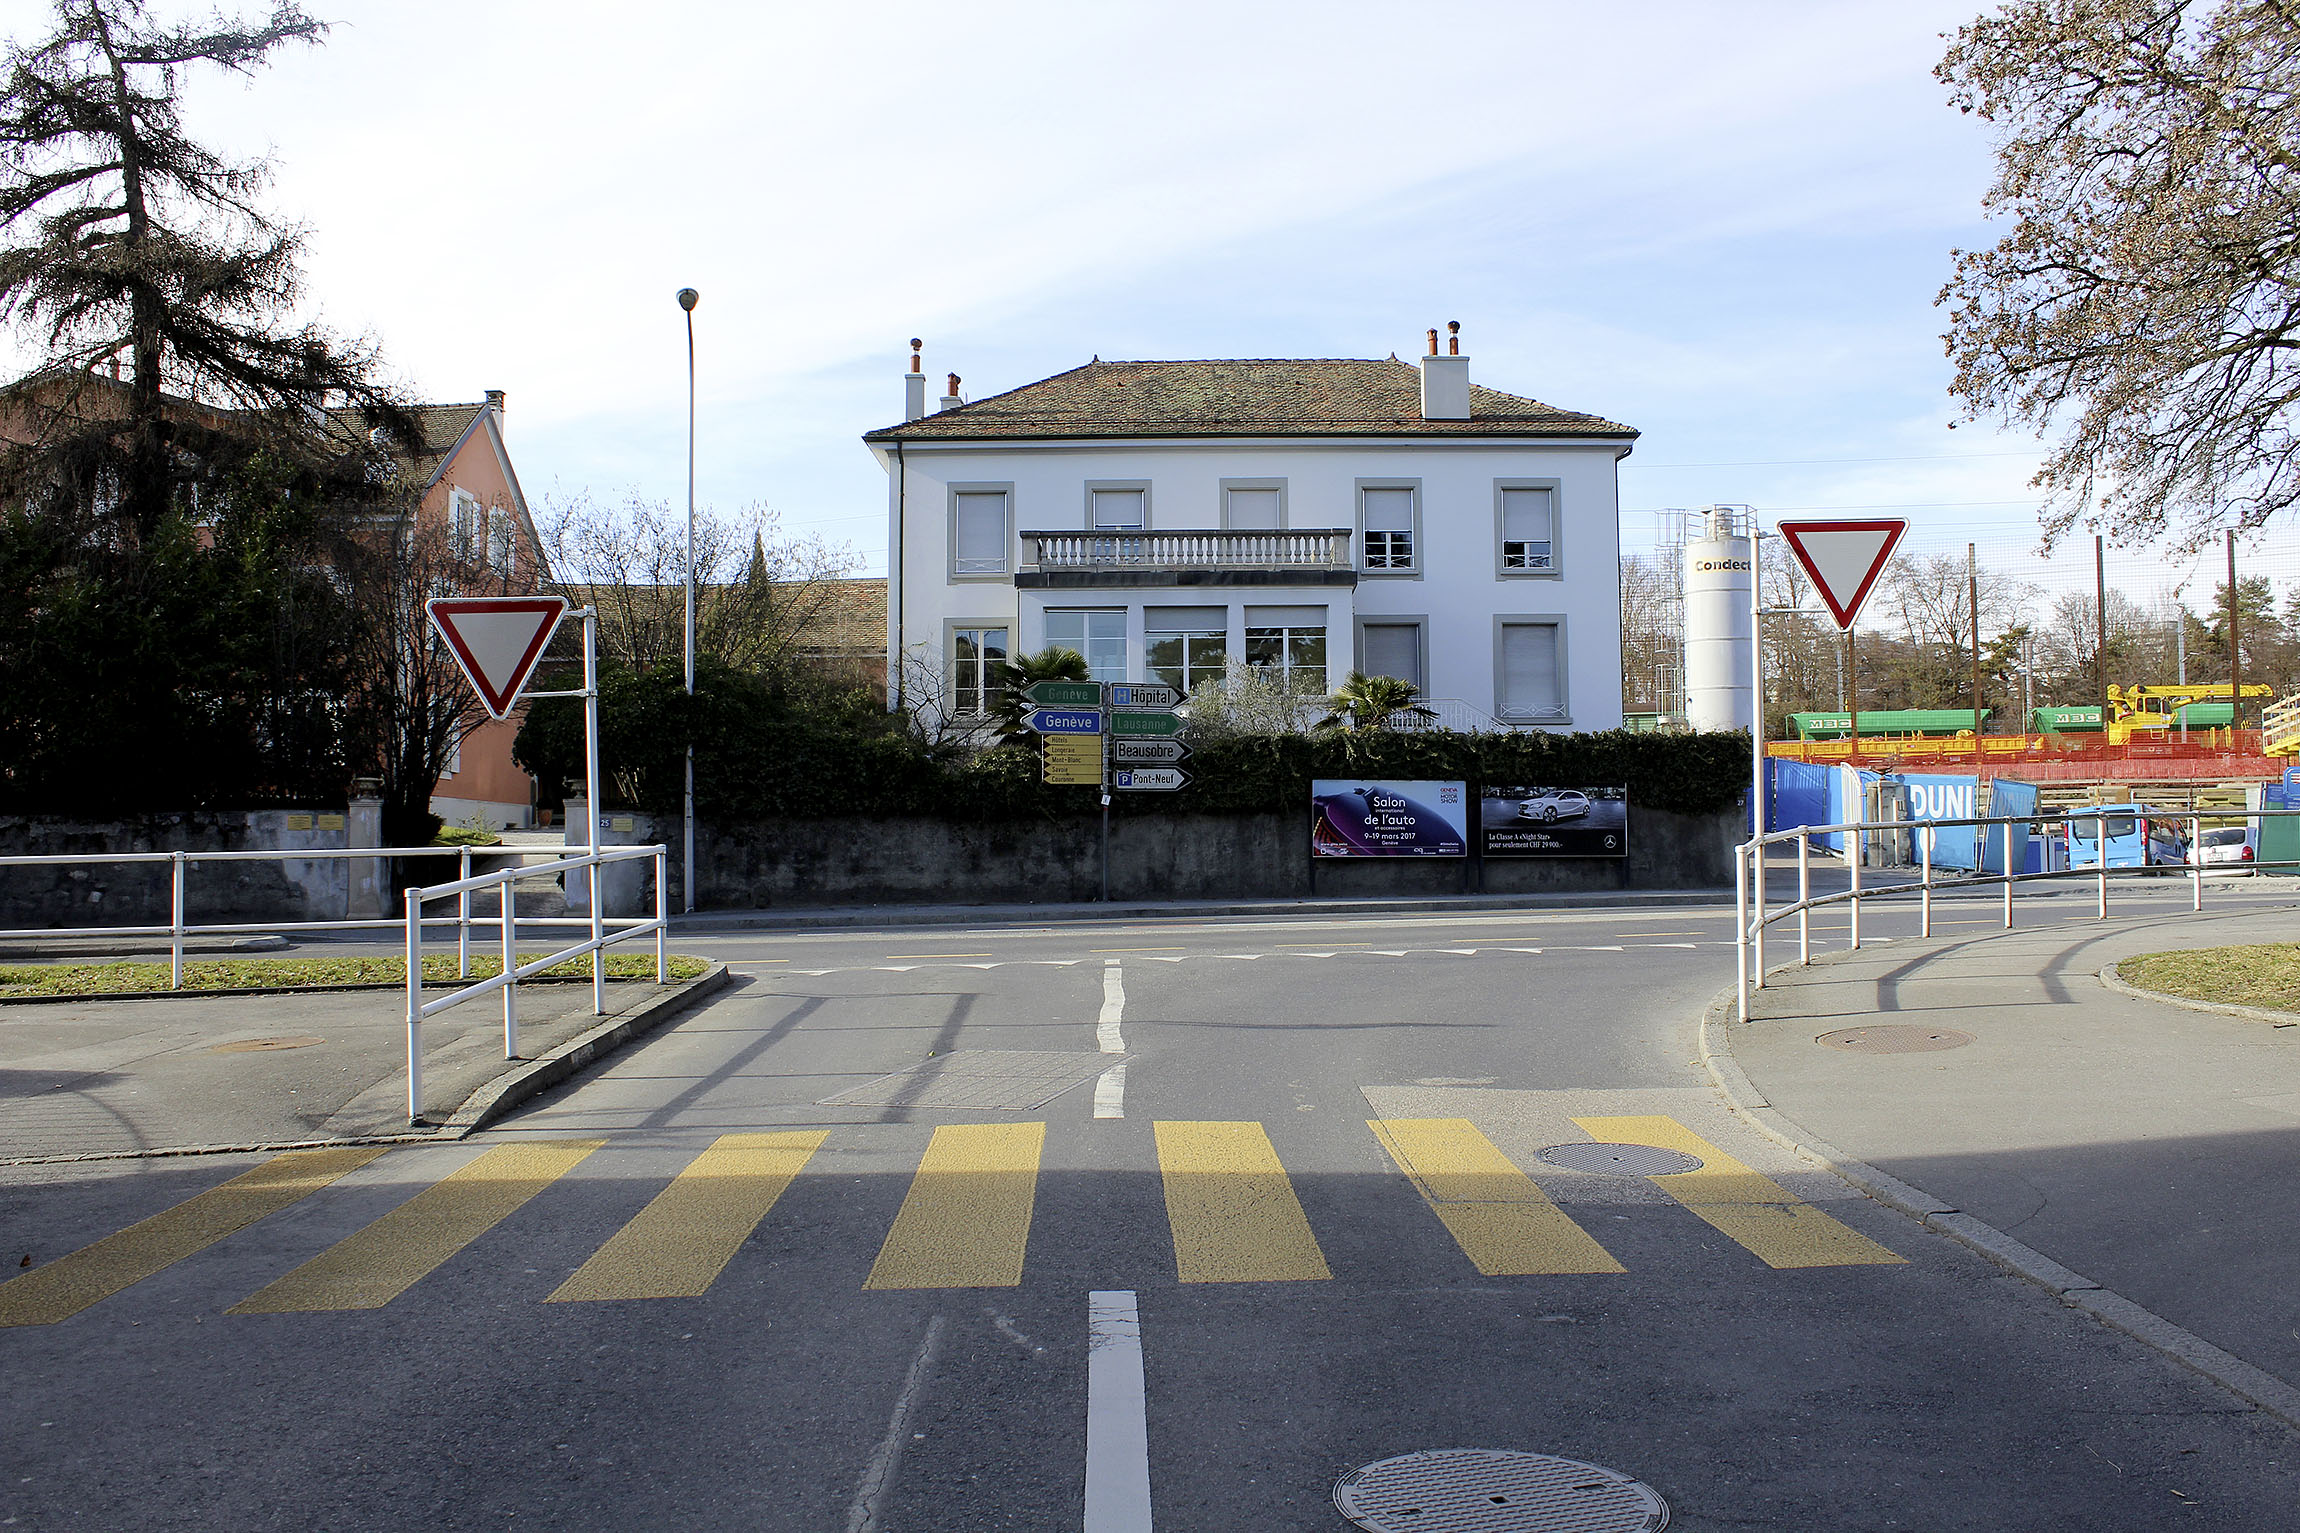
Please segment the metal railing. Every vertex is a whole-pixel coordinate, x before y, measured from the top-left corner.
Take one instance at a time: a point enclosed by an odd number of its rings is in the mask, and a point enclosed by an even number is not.
[[[1039,570],[1084,570],[1147,567],[1198,568],[1263,568],[1350,569],[1350,529],[1305,529],[1282,531],[1181,530],[1173,531],[1025,531],[1019,535],[1033,545],[1032,561]]]
[[[514,868],[404,891],[408,1105],[410,1125],[421,1124],[424,1098],[421,1026],[426,1019],[455,1006],[499,990],[503,997],[504,1058],[519,1059],[517,985],[521,980],[586,954],[590,954],[593,1016],[605,1014],[605,948],[617,941],[654,934],[657,984],[668,983],[667,926],[667,845],[658,845],[588,850],[533,869]],[[424,1001],[421,906],[427,901],[456,895],[465,912],[459,975],[468,976],[469,895],[490,886],[502,890],[501,913],[494,921],[500,934],[501,968],[496,976],[460,987],[434,1001]],[[589,892],[589,939],[521,965],[514,946],[517,923],[510,884],[523,876],[564,873],[587,869]],[[603,912],[597,870],[606,864],[640,858],[653,860],[656,912],[651,920],[608,921]]]
[[[2210,872],[2300,867],[2300,860],[2205,863],[2198,856],[2202,821],[2263,823],[2300,816],[2300,809],[2240,810],[2134,814],[2109,808],[2097,813],[1852,822],[1785,829],[1757,836],[1735,848],[1738,1018],[1748,1021],[1752,991],[1765,987],[1767,928],[1796,917],[1799,966],[1812,962],[1811,912],[1834,904],[1848,905],[1848,949],[1862,947],[1862,901],[1890,896],[1914,897],[1920,914],[1920,937],[1932,936],[1934,898],[1941,885],[1933,854],[1940,830],[1974,827],[1974,862],[1983,864],[1993,849],[2000,872],[1956,870],[1955,890],[2002,887],[2002,927],[2015,928],[2015,885],[2085,879],[2095,885],[2097,918],[2108,918],[2111,877],[2188,873],[2193,911],[2202,912],[2205,875]],[[2183,860],[2111,866],[2107,822],[2122,817],[2188,827]],[[1908,836],[1917,848],[1916,879],[1863,886],[1864,843],[1877,836]],[[2090,827],[2072,836],[2049,830],[2039,834],[2071,844],[2070,865],[2036,872],[2014,871],[2015,828]],[[1812,838],[1827,835],[1852,836],[1844,851],[1850,887],[1817,897],[1812,891]],[[1797,899],[1779,907],[1769,907],[1764,849],[1793,840],[1797,850]],[[2075,860],[2088,840],[2095,861]]]

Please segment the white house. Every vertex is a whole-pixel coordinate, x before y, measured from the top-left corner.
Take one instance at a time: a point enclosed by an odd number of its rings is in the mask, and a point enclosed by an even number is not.
[[[1395,359],[1096,361],[1002,394],[964,402],[955,373],[939,410],[930,413],[914,340],[904,422],[863,437],[890,477],[889,623],[890,703],[901,705],[902,673],[933,678],[946,708],[979,710],[987,664],[1056,642],[1084,654],[1096,679],[1196,685],[1234,660],[1283,669],[1294,683],[1322,690],[1353,669],[1411,679],[1450,722],[1596,731],[1622,724],[1617,468],[1638,434],[1622,424],[1471,384],[1468,356],[1439,353],[1435,330],[1418,367]]]

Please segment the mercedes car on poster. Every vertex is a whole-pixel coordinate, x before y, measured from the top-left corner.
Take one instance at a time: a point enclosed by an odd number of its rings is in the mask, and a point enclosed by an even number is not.
[[[1317,780],[1313,782],[1312,854],[1319,857],[1463,857],[1467,855],[1467,784],[1459,781],[1422,781]]]
[[[1480,853],[1487,857],[1624,857],[1627,851],[1626,787],[1578,787],[1488,784],[1480,789]]]

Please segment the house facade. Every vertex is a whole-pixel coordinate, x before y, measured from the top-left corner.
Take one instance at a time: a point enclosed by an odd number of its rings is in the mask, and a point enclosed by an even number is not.
[[[990,398],[964,401],[956,374],[931,412],[915,342],[903,423],[864,436],[889,476],[891,704],[966,716],[984,708],[989,665],[1055,643],[1080,652],[1098,681],[1164,681],[1186,691],[1243,663],[1305,695],[1322,694],[1353,669],[1413,681],[1448,726],[1591,731],[1622,724],[1617,468],[1637,438],[1632,428],[1471,383],[1469,358],[1437,344],[1415,365],[1395,359],[1094,362]]]

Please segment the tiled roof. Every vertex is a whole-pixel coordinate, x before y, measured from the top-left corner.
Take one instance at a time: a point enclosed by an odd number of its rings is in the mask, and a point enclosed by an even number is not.
[[[1638,433],[1616,422],[1472,384],[1470,420],[1423,420],[1418,366],[1394,360],[1331,359],[1096,361],[1020,388],[865,434],[868,442],[1275,435],[1451,437],[1604,436],[1633,439]]]
[[[485,401],[472,403],[420,404],[409,407],[409,412],[421,426],[421,440],[410,450],[394,442],[394,455],[409,465],[416,477],[427,482],[438,469],[442,458],[454,447],[475,420],[487,407]],[[367,427],[360,411],[354,409],[331,409],[328,413],[338,430],[365,435]]]

